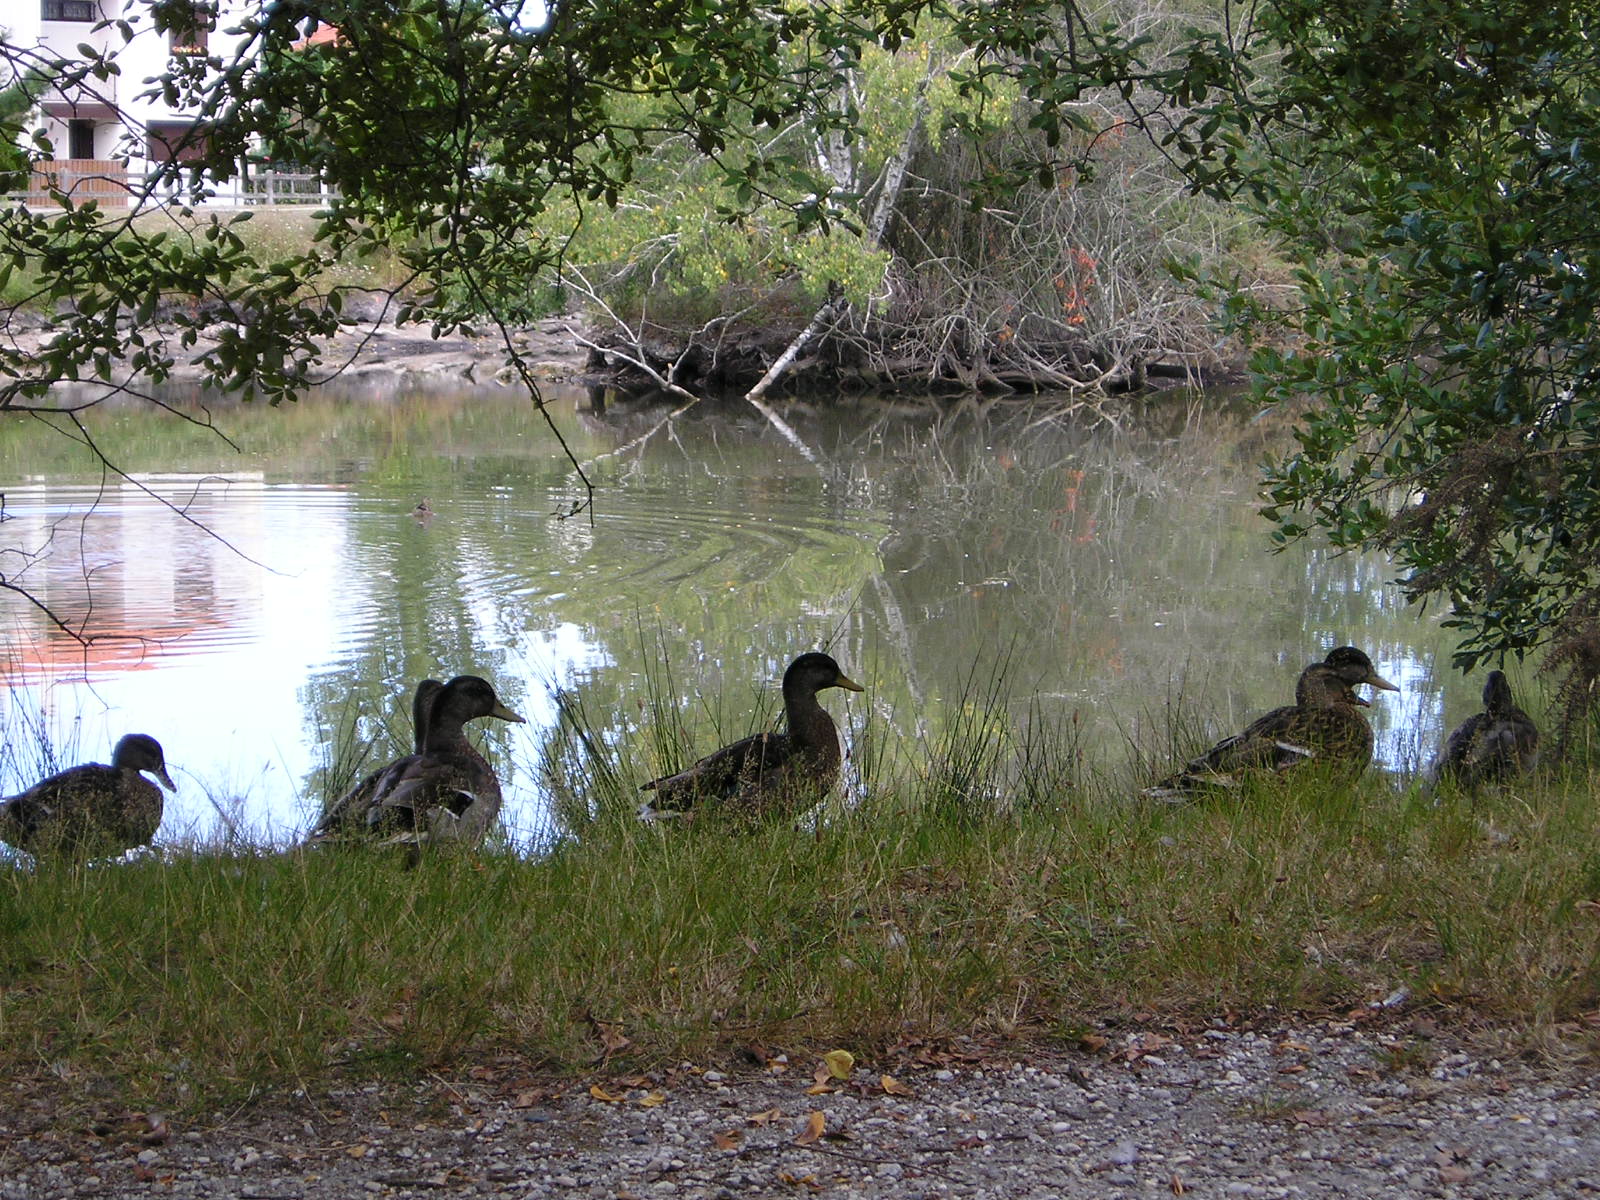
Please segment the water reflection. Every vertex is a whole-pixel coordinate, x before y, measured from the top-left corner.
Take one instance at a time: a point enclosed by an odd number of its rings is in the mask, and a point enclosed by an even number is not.
[[[320,766],[341,735],[382,754],[410,741],[405,705],[417,678],[485,674],[530,726],[488,732],[505,776],[511,836],[528,842],[548,824],[535,761],[556,686],[572,689],[624,740],[640,731],[648,667],[664,655],[691,720],[718,713],[735,723],[799,650],[828,646],[871,691],[842,721],[857,730],[868,711],[911,739],[1002,660],[1010,693],[1048,718],[1077,714],[1107,756],[1154,734],[1174,696],[1207,712],[1220,733],[1289,698],[1299,668],[1337,643],[1357,642],[1405,692],[1373,707],[1380,763],[1399,769],[1429,755],[1446,721],[1471,710],[1479,684],[1443,677],[1447,634],[1400,603],[1383,559],[1298,548],[1269,555],[1253,503],[1254,463],[1280,433],[1170,402],[1135,433],[1087,427],[1013,404],[940,413],[867,401],[785,408],[783,432],[754,412],[561,396],[558,419],[599,490],[592,518],[554,519],[575,494],[567,465],[526,403],[503,391],[329,390],[282,411],[218,405],[215,419],[243,448],[238,455],[208,435],[133,406],[91,413],[102,448],[136,480],[109,487],[46,428],[0,428],[0,465],[23,485],[7,489],[3,545],[27,570],[6,572],[92,639],[85,648],[13,595],[4,602],[8,729],[39,712],[70,758],[99,758],[129,728],[156,734],[181,780],[161,838],[236,834],[281,842],[308,825],[320,802]]]

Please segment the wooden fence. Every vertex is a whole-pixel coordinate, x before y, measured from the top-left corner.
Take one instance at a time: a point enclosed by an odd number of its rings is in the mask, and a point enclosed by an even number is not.
[[[34,207],[51,207],[57,204],[55,193],[66,194],[75,204],[96,199],[102,208],[146,207],[171,203],[190,203],[187,188],[151,187],[146,172],[130,170],[125,163],[114,160],[71,159],[36,164],[27,190],[8,194],[6,200]],[[313,205],[329,202],[336,194],[323,186],[315,175],[280,171],[259,171],[216,186],[203,202],[205,207],[226,208],[289,205]]]

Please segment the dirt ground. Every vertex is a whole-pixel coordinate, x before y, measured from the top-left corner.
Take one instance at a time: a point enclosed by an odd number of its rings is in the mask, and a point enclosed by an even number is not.
[[[754,1053],[742,1069],[706,1069],[687,1063],[659,1072],[551,1079],[508,1055],[449,1076],[423,1071],[410,1081],[268,1095],[192,1122],[128,1109],[72,1077],[15,1081],[0,1123],[0,1200],[78,1197],[192,1196],[268,1200],[377,1196],[605,1197],[610,1198],[776,1196],[917,1197],[1566,1197],[1600,1193],[1600,1108],[1588,1069],[1497,1057],[1492,1037],[1467,1042],[1431,1031],[1431,1022],[1364,1022],[1358,1019],[1249,1029],[1217,1027],[1179,1038],[1146,1030],[1057,1054],[961,1042],[907,1047],[882,1064]]]

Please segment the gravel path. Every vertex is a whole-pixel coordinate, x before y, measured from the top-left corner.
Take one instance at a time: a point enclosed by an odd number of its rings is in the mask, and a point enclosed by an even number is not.
[[[182,1128],[157,1116],[119,1112],[63,1120],[34,1086],[16,1085],[20,1103],[0,1117],[0,1200],[64,1197],[196,1196],[250,1200],[383,1196],[628,1198],[769,1196],[1038,1198],[1057,1197],[1549,1197],[1600,1194],[1600,1140],[1596,1092],[1587,1072],[1505,1062],[1450,1042],[1348,1022],[1265,1032],[1208,1031],[1179,1041],[1148,1031],[1048,1061],[1011,1061],[994,1051],[908,1050],[893,1077],[857,1064],[846,1081],[814,1082],[821,1061],[775,1062],[734,1074],[685,1066],[653,1076],[551,1081],[530,1075],[512,1059],[408,1087],[376,1085],[251,1107],[206,1128]]]

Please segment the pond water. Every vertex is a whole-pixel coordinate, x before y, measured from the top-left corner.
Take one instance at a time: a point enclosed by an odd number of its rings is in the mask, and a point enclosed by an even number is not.
[[[610,738],[639,739],[664,674],[703,743],[744,733],[796,653],[829,646],[866,694],[824,693],[850,744],[869,716],[911,743],[997,686],[1006,705],[1037,718],[1077,718],[1097,761],[1163,760],[1169,703],[1181,703],[1221,734],[1291,697],[1297,670],[1338,643],[1361,644],[1402,693],[1373,699],[1380,766],[1402,773],[1431,756],[1444,728],[1474,709],[1479,685],[1449,671],[1450,631],[1402,603],[1382,557],[1329,554],[1307,544],[1271,555],[1253,499],[1256,464],[1285,434],[1227,411],[1223,399],[1166,393],[1117,428],[1015,403],[931,407],[867,401],[784,406],[785,432],[746,407],[689,409],[553,392],[552,415],[596,486],[592,513],[556,517],[581,492],[541,417],[512,392],[393,384],[332,387],[279,410],[175,394],[173,416],[131,403],[86,413],[87,432],[128,479],[93,470],[74,430],[9,419],[0,428],[7,576],[94,637],[85,648],[18,595],[3,598],[5,793],[37,777],[42,739],[66,762],[105,759],[116,736],[134,729],[160,738],[178,783],[158,840],[291,841],[321,809],[324,766],[352,746],[386,757],[409,739],[409,691],[424,675],[483,674],[530,723],[485,730],[505,779],[510,837],[531,845],[550,830],[537,762],[565,688]],[[235,445],[183,417],[215,422]]]

